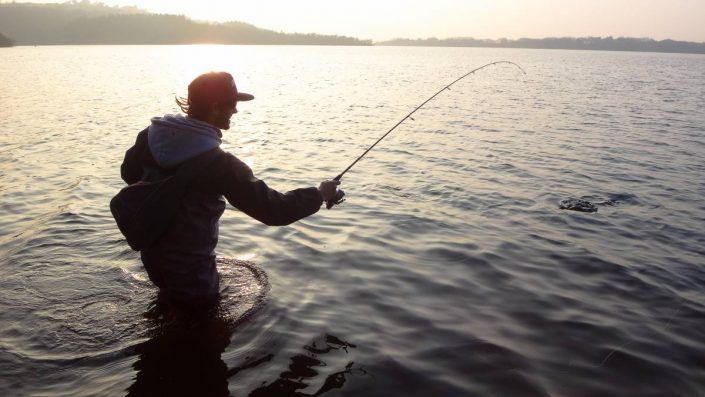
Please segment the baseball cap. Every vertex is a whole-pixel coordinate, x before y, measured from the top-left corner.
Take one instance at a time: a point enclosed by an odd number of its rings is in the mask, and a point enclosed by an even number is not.
[[[233,76],[227,72],[208,72],[197,77],[188,85],[188,102],[191,104],[197,103],[204,104],[214,102],[218,102],[249,101],[254,99],[253,95],[238,91]]]

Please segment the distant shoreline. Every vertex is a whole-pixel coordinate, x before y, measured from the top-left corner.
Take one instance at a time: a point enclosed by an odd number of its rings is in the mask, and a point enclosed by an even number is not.
[[[394,46],[538,49],[693,54],[705,54],[705,43],[670,40],[658,41],[646,38],[604,37],[552,37],[539,39],[523,38],[514,40],[504,39],[477,39],[468,37],[412,39],[398,39],[376,42],[345,36],[304,33],[286,33],[263,29],[247,23],[234,21],[221,23],[195,21],[182,15],[155,14],[133,7],[110,7],[102,3],[78,2],[43,4],[33,3],[0,3],[0,46],[89,45],[297,45],[324,46]]]
[[[275,43],[263,44],[223,43],[176,43],[172,44],[150,43],[104,44],[83,44],[79,43],[69,44],[24,44],[5,46],[0,46],[0,48],[33,47],[50,47],[73,46],[178,46],[216,45],[229,46],[292,46],[331,47],[402,47],[427,48],[431,47],[440,48],[493,48],[506,49],[531,50],[579,51],[637,53],[670,54],[697,55],[705,55],[705,53],[689,52],[661,51],[629,50],[588,49],[552,48],[522,47],[506,47],[474,46],[440,46],[418,45],[391,45],[387,44],[383,45],[378,44],[366,45],[317,44],[297,44]]]
[[[561,50],[606,51],[635,52],[666,53],[697,54],[705,54],[705,43],[700,43],[669,40],[658,41],[646,38],[606,37],[563,37],[553,38],[533,39],[525,38],[514,40],[503,39],[493,40],[466,38],[437,39],[433,38],[412,40],[408,39],[398,39],[375,43],[376,46],[406,46],[496,48],[540,49]]]

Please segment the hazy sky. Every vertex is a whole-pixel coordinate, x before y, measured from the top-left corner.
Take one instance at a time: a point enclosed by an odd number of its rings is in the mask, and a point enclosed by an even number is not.
[[[254,24],[258,27],[287,32],[305,32],[346,35],[365,39],[382,40],[400,37],[414,38],[471,36],[477,38],[506,38],[560,36],[621,36],[663,38],[705,42],[705,0],[388,0],[195,0],[102,0],[107,5],[134,5],[153,12],[184,14],[195,19],[220,21],[237,20]],[[51,0],[40,0],[34,2],[51,2]]]

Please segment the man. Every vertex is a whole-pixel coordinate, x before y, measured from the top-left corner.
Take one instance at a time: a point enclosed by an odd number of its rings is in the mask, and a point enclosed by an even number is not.
[[[166,233],[152,246],[141,251],[141,258],[151,281],[159,287],[162,295],[173,305],[199,312],[209,307],[217,300],[219,277],[217,271],[214,251],[218,240],[218,221],[225,208],[224,196],[230,204],[264,224],[275,226],[287,225],[317,212],[324,201],[334,200],[338,196],[337,181],[323,181],[320,186],[298,189],[282,194],[270,188],[262,181],[254,177],[252,170],[244,163],[231,154],[219,150],[217,156],[192,183]],[[175,174],[180,164],[221,145],[222,131],[230,128],[230,119],[237,111],[238,102],[253,100],[253,95],[238,92],[233,77],[227,72],[210,72],[197,77],[188,85],[188,99],[177,98],[177,102],[186,115],[170,115],[152,118],[150,126],[139,133],[135,145],[127,151],[120,172],[125,183],[132,184],[141,180],[154,181]]]

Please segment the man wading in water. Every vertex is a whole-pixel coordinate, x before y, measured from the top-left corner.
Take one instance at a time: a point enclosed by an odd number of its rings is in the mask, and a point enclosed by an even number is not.
[[[293,190],[284,194],[277,192],[255,177],[249,167],[234,155],[218,150],[215,159],[191,182],[176,214],[165,232],[155,244],[141,250],[141,259],[151,281],[159,287],[161,295],[172,305],[202,314],[217,301],[219,290],[219,278],[214,250],[218,241],[218,222],[225,209],[224,196],[230,204],[262,223],[273,226],[287,225],[316,213],[324,202],[335,198],[338,194],[336,181],[323,181],[320,186]],[[238,92],[233,77],[227,72],[210,72],[197,77],[188,85],[188,98],[176,101],[187,116],[173,115],[152,118],[150,126],[139,133],[135,145],[127,151],[121,169],[121,176],[126,183],[133,184],[139,181],[155,181],[175,174],[182,163],[221,145],[222,131],[230,128],[230,119],[237,111],[238,102],[255,99],[252,95]]]

